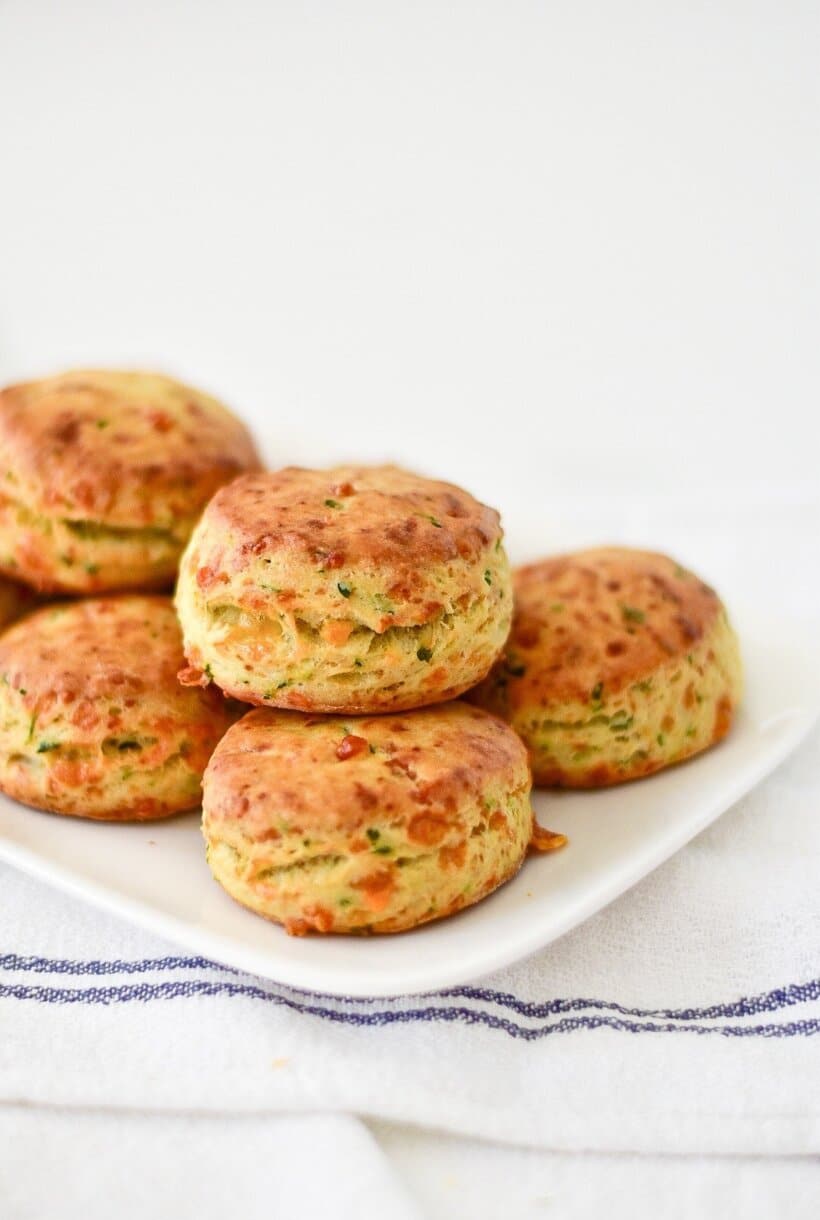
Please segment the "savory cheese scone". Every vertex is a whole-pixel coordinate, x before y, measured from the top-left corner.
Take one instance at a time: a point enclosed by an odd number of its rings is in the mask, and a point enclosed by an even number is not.
[[[182,658],[181,635],[169,597],[123,596],[46,605],[0,634],[0,789],[25,804],[59,813],[95,819],[148,821],[199,805],[202,773],[217,742],[237,716],[218,690],[184,689],[175,680]]]
[[[205,504],[217,488],[243,471],[260,465],[250,436],[243,424],[215,399],[167,377],[149,373],[92,370],[72,372],[42,380],[11,386],[0,392],[0,571],[43,591],[74,594],[117,590],[171,587],[182,551]]]
[[[182,561],[176,599],[190,666],[182,681],[211,682],[248,703],[312,711],[364,713],[407,709],[452,699],[482,679],[499,654],[508,633],[511,616],[511,585],[498,514],[455,486],[386,467],[341,467],[322,471],[294,468],[242,476],[214,495],[195,530]]]
[[[743,688],[739,645],[718,595],[688,570],[663,555],[610,546],[561,556],[523,567],[514,574],[515,606],[513,626],[504,656],[470,699],[505,718],[527,744],[536,785],[580,788],[600,787],[644,776],[706,749],[727,734]]]
[[[518,871],[535,830],[530,800],[530,776],[525,749],[514,733],[498,719],[464,703],[456,702],[405,714],[366,718],[310,716],[256,708],[231,728],[215,751],[204,777],[203,826],[209,864],[214,876],[232,897],[260,915],[283,924],[288,932],[397,932],[452,913],[483,898]],[[560,846],[564,840],[556,835],[547,847]]]

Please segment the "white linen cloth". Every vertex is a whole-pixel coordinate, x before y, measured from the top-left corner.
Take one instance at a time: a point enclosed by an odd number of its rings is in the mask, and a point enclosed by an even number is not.
[[[9,1220],[108,1216],[121,1220],[174,1217],[241,1217],[245,1220],[267,1220],[281,1216],[354,1218],[373,1213],[396,1220],[419,1220],[422,1214],[408,1197],[366,1128],[349,1115],[234,1117],[227,1121],[219,1117],[71,1112],[17,1107],[0,1107],[0,1215]]]
[[[0,865],[0,1197],[21,1201],[16,1215],[39,1218],[31,1165],[44,1163],[72,1200],[67,1216],[86,1214],[82,1186],[68,1170],[107,1134],[119,1151],[108,1154],[122,1169],[151,1162],[155,1214],[173,1215],[180,1186],[218,1158],[209,1149],[222,1147],[237,1199],[264,1197],[312,1216],[303,1178],[331,1181],[335,1216],[360,1215],[359,1182],[380,1202],[383,1216],[495,1217],[515,1182],[516,1216],[540,1215],[545,1197],[560,1200],[561,1214],[584,1216],[605,1200],[611,1216],[632,1215],[639,1196],[650,1210],[667,1197],[667,1215],[718,1214],[721,1198],[743,1198],[747,1216],[811,1215],[817,1183],[809,1160],[820,1150],[820,886],[820,731],[816,730],[775,774],[671,860],[596,917],[527,961],[485,980],[444,993],[389,1001],[343,1001],[297,992],[208,963]],[[728,603],[754,604],[776,580],[784,621],[813,622],[818,601],[816,579],[808,565],[819,515],[812,501],[773,508],[750,500],[716,520],[708,503],[682,527],[680,506],[654,504],[653,527],[683,559],[712,576],[721,564]],[[554,523],[570,545],[590,532],[602,506],[573,504]],[[224,1215],[222,1195],[197,1181],[189,1191],[204,1217]],[[618,532],[640,534],[645,526],[637,507]],[[440,1171],[445,1162],[461,1165],[461,1187],[446,1185],[459,1176]],[[402,1139],[397,1124],[415,1125],[419,1134]],[[353,1116],[373,1123],[376,1141]],[[35,1185],[48,1200],[47,1173]],[[624,1184],[641,1180],[643,1195]]]
[[[816,731],[798,753],[754,793],[632,891],[578,929],[524,963],[470,986],[432,995],[385,1001],[338,1000],[295,991],[211,965],[54,892],[10,868],[1,870],[0,1099],[64,1106],[255,1114],[321,1110],[356,1113],[541,1148],[674,1153],[807,1154],[820,1151],[817,1034],[820,1030],[820,886],[820,824],[816,812],[820,736]]]

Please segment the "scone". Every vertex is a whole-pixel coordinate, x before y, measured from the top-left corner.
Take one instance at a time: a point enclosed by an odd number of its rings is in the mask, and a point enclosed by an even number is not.
[[[283,924],[288,932],[396,932],[450,914],[483,898],[518,871],[534,831],[526,750],[512,731],[498,719],[464,703],[455,703],[384,718],[322,717],[262,708],[249,712],[224,736],[207,767],[203,787],[203,827],[209,864],[214,876],[233,898],[264,917]],[[561,846],[564,838],[554,835],[549,847]]]
[[[181,636],[169,597],[120,596],[47,605],[24,618],[0,635],[0,789],[23,803],[55,812],[96,819],[121,820],[154,819],[198,806],[201,794],[201,777],[212,751],[237,714],[217,690],[182,689],[175,679],[182,659]]]
[[[171,587],[182,551],[205,504],[217,488],[243,471],[259,466],[253,443],[245,427],[217,400],[167,377],[146,373],[109,371],[77,371],[43,380],[11,386],[0,392],[0,570],[43,591],[73,593]]]
[[[579,788],[604,786],[647,775],[705,749],[728,733],[742,690],[742,673],[738,642],[717,594],[693,574],[663,555],[615,547],[590,550],[553,558],[521,568],[514,574],[515,610],[513,626],[504,657],[470,699],[505,718],[528,745],[536,785]]]
[[[501,651],[511,621],[511,585],[498,514],[455,486],[386,467],[345,467],[322,471],[294,468],[242,476],[216,494],[197,526],[182,561],[176,600],[190,666],[182,681],[214,682],[227,692],[248,703],[312,711],[365,713],[406,709],[451,699],[481,680]]]
[[[36,600],[35,596],[30,589],[15,582],[0,577],[0,630],[14,621],[25,612],[33,607]]]

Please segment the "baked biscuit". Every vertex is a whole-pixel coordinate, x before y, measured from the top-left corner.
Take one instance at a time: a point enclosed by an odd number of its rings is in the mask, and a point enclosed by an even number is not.
[[[375,712],[407,709],[453,698],[483,678],[500,652],[511,620],[511,585],[498,514],[453,485],[423,478],[394,467],[350,467],[321,471],[294,468],[242,476],[216,494],[196,528],[181,564],[176,602],[190,668],[182,681],[214,681],[225,691],[246,702],[311,711]]]
[[[147,373],[108,371],[80,371],[9,387],[0,392],[0,570],[43,591],[70,593],[171,587],[181,553],[203,506],[219,486],[258,463],[252,440],[243,425],[216,400],[166,377]]]
[[[599,787],[643,776],[704,750],[728,733],[741,692],[742,676],[738,642],[716,593],[690,572],[663,555],[620,548],[601,548],[553,558],[521,568],[514,574],[515,615],[504,657],[470,699],[506,718],[528,747],[536,785],[582,788]]]
[[[446,915],[480,900],[513,875],[521,864],[534,829],[526,751],[514,733],[500,720],[460,701],[400,715],[363,718],[313,716],[258,708],[244,716],[220,742],[205,772],[202,825],[213,875],[234,899],[294,934],[310,932],[397,932]]]
[[[36,599],[31,590],[12,581],[7,580],[0,577],[0,630],[20,617],[23,613],[32,608]]]
[[[143,820],[158,818],[199,805],[202,773],[213,749],[236,715],[217,690],[183,689],[175,679],[182,660],[181,636],[169,597],[123,596],[52,604],[35,611],[0,635],[0,789],[23,803],[60,813],[96,819]]]

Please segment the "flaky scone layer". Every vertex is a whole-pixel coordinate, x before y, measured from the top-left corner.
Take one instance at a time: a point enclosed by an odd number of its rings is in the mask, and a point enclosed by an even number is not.
[[[498,656],[510,627],[511,585],[498,514],[459,489],[391,467],[343,467],[328,471],[286,470],[244,476],[215,495],[196,528],[182,561],[176,599],[191,669],[185,681],[212,681],[237,698],[260,705],[324,711],[366,712],[400,710],[451,699],[481,679]]]

